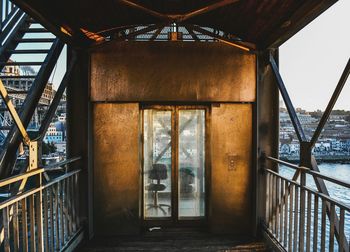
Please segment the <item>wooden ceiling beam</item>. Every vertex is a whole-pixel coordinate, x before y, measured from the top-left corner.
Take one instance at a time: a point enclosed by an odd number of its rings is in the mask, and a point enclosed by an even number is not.
[[[226,6],[237,2],[241,0],[223,0],[207,6],[198,9],[193,11],[188,12],[184,14],[164,14],[151,9],[134,2],[131,0],[118,0],[118,2],[133,8],[137,9],[146,13],[154,17],[171,22],[182,22],[196,16],[202,15],[206,13],[225,6]]]
[[[131,7],[135,9],[137,9],[154,17],[164,20],[169,20],[169,19],[168,15],[162,14],[158,12],[143,6],[130,0],[118,0],[118,2],[127,6]]]

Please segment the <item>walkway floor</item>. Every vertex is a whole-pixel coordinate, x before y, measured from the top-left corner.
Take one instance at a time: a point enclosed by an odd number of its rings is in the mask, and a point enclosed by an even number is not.
[[[81,247],[78,251],[85,252],[95,252],[104,251],[108,252],[115,251],[123,251],[127,252],[136,251],[136,252],[140,251],[144,252],[148,251],[177,252],[183,251],[188,252],[212,252],[261,251],[268,251],[263,242],[257,241],[251,238],[246,237],[218,236],[196,231],[175,231],[158,231],[148,232],[143,235],[136,236],[100,238],[96,238]]]

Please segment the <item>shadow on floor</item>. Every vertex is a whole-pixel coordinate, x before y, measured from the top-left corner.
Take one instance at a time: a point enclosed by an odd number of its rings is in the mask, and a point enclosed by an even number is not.
[[[144,234],[137,236],[127,236],[105,237],[95,238],[88,242],[82,245],[78,251],[84,252],[115,251],[162,251],[177,252],[181,251],[190,252],[212,252],[261,251],[268,251],[264,243],[248,237],[236,237],[225,235],[214,235],[198,231],[172,230],[155,230],[151,232],[145,232]]]

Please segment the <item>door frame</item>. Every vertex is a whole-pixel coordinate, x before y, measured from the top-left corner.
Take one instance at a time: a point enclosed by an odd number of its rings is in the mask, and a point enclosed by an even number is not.
[[[193,104],[189,105],[185,104],[160,104],[140,104],[141,128],[140,127],[141,133],[140,141],[141,155],[141,191],[140,214],[142,226],[146,228],[157,226],[164,227],[200,227],[207,226],[208,222],[210,197],[211,161],[210,154],[210,122],[211,106],[207,104]],[[171,134],[172,142],[171,159],[172,163],[171,172],[172,170],[171,179],[171,216],[162,218],[163,217],[149,218],[145,219],[144,214],[144,180],[143,176],[144,172],[144,150],[143,146],[144,142],[144,115],[143,111],[146,109],[152,109],[162,111],[171,111],[171,116],[172,130]],[[205,111],[205,118],[204,122],[205,131],[204,135],[205,139],[204,148],[205,153],[204,157],[205,177],[205,210],[204,217],[186,217],[178,218],[178,204],[179,200],[178,191],[178,146],[179,140],[178,127],[179,123],[178,120],[179,110],[192,110],[194,109],[201,109]]]

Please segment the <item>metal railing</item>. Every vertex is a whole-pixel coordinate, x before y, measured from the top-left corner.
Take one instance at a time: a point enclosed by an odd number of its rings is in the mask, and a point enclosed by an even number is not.
[[[0,216],[1,220],[0,239],[0,251],[63,251],[66,247],[81,229],[79,214],[79,174],[80,170],[70,171],[53,177],[47,174],[50,172],[58,173],[57,167],[76,160],[72,160],[57,164],[56,167],[32,169],[24,174],[19,175],[0,181],[0,188],[5,188],[13,195],[4,197],[0,204]],[[19,193],[12,193],[15,191]]]
[[[301,167],[270,157],[266,157],[266,159],[299,171],[300,175],[299,181],[289,179],[274,171],[268,168],[264,169],[266,182],[266,205],[265,228],[286,251],[349,251],[349,246],[345,231],[350,229],[350,207],[347,205],[306,185],[306,175],[308,174],[314,177],[314,179],[323,179],[330,182],[348,189],[350,189],[350,183],[315,172],[305,167]]]

